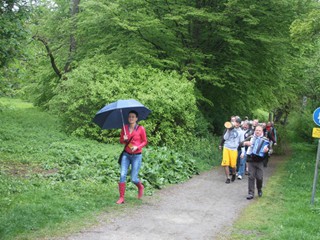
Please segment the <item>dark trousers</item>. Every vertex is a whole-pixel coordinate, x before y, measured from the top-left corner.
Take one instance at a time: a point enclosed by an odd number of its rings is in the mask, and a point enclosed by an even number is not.
[[[248,193],[254,195],[255,189],[255,181],[257,186],[258,191],[262,189],[263,181],[263,161],[257,162],[249,161],[251,162],[248,162],[249,177],[248,178]]]
[[[267,167],[269,159],[268,153],[265,158],[263,160],[263,166],[266,167]]]

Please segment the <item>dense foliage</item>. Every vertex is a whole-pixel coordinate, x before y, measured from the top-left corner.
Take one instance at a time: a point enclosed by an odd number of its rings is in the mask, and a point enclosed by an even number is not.
[[[119,138],[119,130],[105,131],[91,123],[95,113],[106,104],[119,99],[136,98],[153,111],[150,117],[140,123],[146,127],[150,143],[145,151],[141,178],[148,188],[147,193],[166,184],[181,182],[202,170],[218,164],[220,157],[216,147],[218,139],[214,138],[213,134],[222,132],[223,122],[235,114],[251,118],[264,116],[266,112],[272,112],[278,125],[281,151],[281,141],[287,130],[278,124],[286,122],[290,113],[291,117],[288,122],[294,139],[310,140],[312,111],[319,106],[320,75],[318,70],[319,62],[319,2],[315,0],[273,0],[267,1],[241,0],[180,0],[129,0],[45,0],[25,1],[8,0],[0,2],[0,96],[17,96],[27,99],[49,113],[40,112],[28,104],[0,99],[0,151],[1,155],[0,184],[0,238],[13,237],[20,233],[27,234],[93,211],[97,211],[114,202],[119,171],[116,161],[121,148],[115,144]],[[81,137],[94,139],[99,141],[85,140]],[[51,118],[54,113],[59,118]]]
[[[302,28],[307,25],[310,32],[317,32],[316,26],[309,23],[316,12],[317,1],[294,0],[259,2],[250,0],[242,1],[233,0],[227,1],[150,1],[136,0],[130,1],[56,0],[55,3],[43,1],[35,6],[31,19],[27,26],[31,33],[29,47],[28,69],[25,73],[26,84],[25,93],[39,106],[60,111],[63,118],[68,119],[65,126],[69,132],[101,139],[100,135],[89,122],[96,110],[115,99],[136,97],[152,109],[153,114],[150,122],[146,123],[153,143],[171,144],[177,140],[182,141],[187,138],[185,134],[194,135],[210,133],[220,133],[224,121],[234,114],[247,115],[253,119],[256,107],[276,114],[276,122],[285,117],[300,104],[302,96],[311,94],[314,88],[304,88],[308,82],[313,82],[316,65],[309,62],[310,57],[317,59],[316,50],[318,46],[311,42],[307,45],[314,47],[313,52],[300,52],[306,45],[305,41],[296,40],[303,34]],[[88,96],[81,100],[85,86],[91,86],[90,92],[95,94],[106,91],[104,96]],[[183,92],[187,81],[191,82],[186,92],[177,98],[177,94]],[[79,109],[83,121],[71,114]],[[112,89],[118,88],[115,93],[101,88],[107,86]],[[78,97],[68,86],[79,90]],[[83,86],[74,87],[78,79]],[[71,95],[79,102],[71,103]],[[187,114],[180,115],[184,106]],[[131,82],[135,78],[139,88]],[[197,125],[191,120],[197,116]],[[148,91],[151,85],[154,91]],[[139,94],[132,93],[132,89]],[[162,127],[156,127],[161,123]]]
[[[68,75],[68,81],[63,81],[55,90],[55,95],[48,104],[49,108],[63,114],[62,116],[66,127],[69,131],[78,135],[91,136],[96,135],[98,139],[101,130],[93,125],[92,119],[96,112],[107,103],[110,103],[119,99],[134,98],[142,102],[150,109],[152,109],[152,113],[148,120],[142,123],[146,127],[150,142],[156,145],[163,145],[164,142],[171,146],[182,141],[181,136],[187,139],[191,136],[198,135],[206,129],[205,124],[199,131],[197,128],[196,120],[201,119],[201,113],[197,110],[193,84],[184,77],[174,72],[165,72],[149,67],[141,68],[137,66],[133,66],[125,68],[104,59],[100,54],[88,60],[84,60],[85,64],[80,64],[80,66]],[[114,137],[118,140],[119,134],[111,131],[105,131],[111,138]]]
[[[16,82],[12,76],[16,76],[16,74],[19,70],[19,67],[15,66],[11,66],[9,65],[17,59],[22,60],[22,55],[24,51],[24,42],[27,37],[27,33],[28,31],[25,27],[24,23],[27,18],[27,13],[28,9],[26,5],[27,1],[15,0],[9,0],[5,1],[0,1],[0,80],[0,95],[13,95],[13,90],[19,88],[16,83]]]
[[[118,145],[99,143],[95,141],[69,137],[64,133],[58,131],[61,127],[57,119],[46,113],[42,113],[28,104],[18,102],[14,104],[11,100],[11,106],[5,103],[0,107],[1,123],[3,127],[1,130],[1,159],[4,163],[10,160],[16,161],[18,165],[23,164],[30,165],[30,174],[42,178],[47,178],[53,181],[84,180],[96,181],[109,184],[117,181],[119,177],[119,168],[117,161],[122,146]],[[207,163],[207,167],[213,164],[213,157],[212,150],[203,152],[200,156],[192,155],[191,151],[183,154],[175,152],[167,148],[154,148],[148,147],[145,151],[143,168],[141,172],[141,178],[153,188],[160,188],[166,184],[180,182],[189,178],[198,172],[198,168]],[[28,173],[28,167],[24,170]],[[11,120],[16,118],[16,122]],[[23,155],[23,159],[18,158]],[[7,99],[1,99],[3,102]]]
[[[20,55],[17,54],[21,53],[22,48],[23,49],[21,41],[26,37],[26,30],[23,23],[26,18],[26,13],[27,9],[25,5],[26,5],[26,1],[14,0],[9,0],[5,1],[1,1],[0,4],[0,64],[0,68],[3,68],[5,66],[16,57]]]
[[[315,124],[313,121],[313,112],[312,112],[308,109],[304,110],[302,110],[299,112],[292,113],[290,117],[290,121],[288,123],[288,129],[289,129],[288,133],[291,140],[292,142],[297,141],[302,142],[302,141],[311,143],[315,140],[311,137],[312,135],[312,130],[314,126],[315,128]]]

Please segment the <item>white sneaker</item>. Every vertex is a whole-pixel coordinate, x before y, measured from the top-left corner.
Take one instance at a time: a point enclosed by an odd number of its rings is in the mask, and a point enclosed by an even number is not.
[[[238,175],[238,180],[242,180],[242,176],[240,175]]]

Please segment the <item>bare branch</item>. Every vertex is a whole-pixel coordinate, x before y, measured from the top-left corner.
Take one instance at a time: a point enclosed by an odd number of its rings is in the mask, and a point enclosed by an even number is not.
[[[39,41],[43,43],[46,49],[47,53],[47,55],[48,55],[50,59],[51,65],[55,73],[58,75],[59,79],[61,79],[62,75],[60,70],[58,68],[55,62],[55,58],[54,57],[46,39],[42,37],[36,35],[32,37],[34,39]]]

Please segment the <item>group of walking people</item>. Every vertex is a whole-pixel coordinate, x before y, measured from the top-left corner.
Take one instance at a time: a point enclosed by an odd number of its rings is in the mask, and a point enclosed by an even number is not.
[[[273,145],[277,145],[277,139],[276,130],[272,122],[264,123],[259,123],[259,119],[255,119],[249,122],[247,116],[243,122],[239,116],[232,116],[229,122],[225,123],[225,130],[220,144],[219,149],[223,150],[221,166],[224,168],[226,177],[226,184],[229,184],[235,181],[235,179],[242,180],[245,174],[248,173],[248,194],[247,199],[250,200],[254,198],[255,192],[255,186],[256,186],[259,198],[262,196],[263,176],[263,168],[267,166],[269,158],[273,151]]]
[[[272,152],[272,146],[277,144],[276,130],[271,122],[265,123],[259,123],[258,119],[250,121],[246,118],[243,122],[239,116],[232,116],[230,122],[225,123],[226,128],[220,144],[219,149],[223,150],[221,167],[224,167],[226,178],[226,183],[229,184],[237,179],[242,180],[245,174],[248,173],[248,194],[247,199],[250,200],[254,198],[255,190],[255,184],[257,188],[258,196],[262,197],[263,173],[263,167],[267,167],[269,157]],[[129,167],[131,164],[131,181],[137,186],[138,192],[138,198],[142,198],[144,191],[144,187],[138,177],[142,161],[142,148],[146,146],[148,141],[144,127],[137,124],[139,116],[136,111],[130,111],[128,117],[128,124],[123,126],[120,135],[120,143],[125,145],[123,153],[119,163],[121,165],[119,186],[119,198],[117,204],[125,203],[126,180]]]

